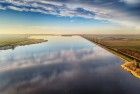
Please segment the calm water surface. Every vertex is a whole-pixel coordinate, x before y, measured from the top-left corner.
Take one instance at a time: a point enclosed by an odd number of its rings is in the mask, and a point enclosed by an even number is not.
[[[48,42],[43,43],[17,47],[13,50],[1,50],[0,53],[0,94],[140,94],[140,80],[134,77],[129,73],[123,70],[120,66],[122,62],[119,58],[109,52],[94,44],[78,36],[69,37],[53,36],[47,36],[43,38],[49,39]]]

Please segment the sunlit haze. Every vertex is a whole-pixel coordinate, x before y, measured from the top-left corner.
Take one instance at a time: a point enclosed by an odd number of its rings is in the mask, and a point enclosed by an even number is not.
[[[139,18],[140,12],[140,1],[138,0],[0,0],[0,34],[33,34],[31,33],[38,34],[87,34],[139,34],[140,32],[140,16]]]

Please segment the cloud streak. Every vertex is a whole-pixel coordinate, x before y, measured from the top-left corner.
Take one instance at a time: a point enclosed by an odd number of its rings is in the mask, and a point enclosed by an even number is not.
[[[98,48],[90,49],[86,49],[86,48],[75,50],[70,49],[68,50],[62,50],[55,52],[51,52],[51,54],[49,54],[43,53],[38,55],[40,56],[35,55],[31,55],[31,57],[29,54],[28,58],[24,57],[25,58],[16,56],[13,60],[9,59],[11,60],[4,59],[6,58],[1,58],[0,60],[2,63],[0,65],[0,73],[6,71],[18,69],[20,69],[36,66],[43,65],[56,64],[64,62],[66,63],[70,63],[72,62],[76,64],[79,63],[88,61],[93,60],[98,60],[100,56],[101,58],[102,56],[102,59],[110,58],[111,56],[112,55],[107,52],[107,51],[97,47]],[[100,54],[99,52],[100,50]],[[105,53],[107,54],[104,54]]]
[[[100,2],[96,0],[89,0],[85,1],[81,0],[71,0],[71,2],[66,0],[67,1],[59,0],[60,1],[54,0],[1,0],[0,3],[0,9],[7,10],[5,9],[17,10],[15,11],[38,12],[44,14],[48,14],[65,17],[80,17],[88,19],[94,19],[108,21],[131,27],[135,26],[134,27],[138,24],[139,24],[139,17],[133,13],[133,15],[128,12],[129,6],[125,7],[119,7],[119,5],[125,3],[137,4],[140,2],[137,0],[116,0],[115,3],[112,0],[108,1],[100,1]],[[135,9],[136,14],[139,14],[139,12]],[[132,11],[135,8],[131,8]],[[116,9],[117,8],[119,9]]]
[[[119,1],[123,2],[127,4],[136,5],[140,4],[140,1],[138,0],[121,0]]]

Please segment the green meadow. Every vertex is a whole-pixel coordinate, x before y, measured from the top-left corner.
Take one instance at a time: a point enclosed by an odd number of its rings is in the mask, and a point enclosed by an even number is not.
[[[11,49],[12,47],[12,49],[16,47],[17,46],[21,46],[26,45],[39,43],[47,41],[43,39],[36,39],[30,38],[29,39],[30,35],[0,35],[0,49],[2,50]]]

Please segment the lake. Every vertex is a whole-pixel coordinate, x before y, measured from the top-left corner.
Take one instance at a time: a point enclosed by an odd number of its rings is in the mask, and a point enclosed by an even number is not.
[[[68,37],[62,36],[41,36],[49,41],[42,43],[23,46],[16,47],[13,51],[12,49],[6,50],[0,50],[0,94],[140,94],[140,80],[132,75],[121,68],[121,64],[124,62],[118,57],[104,49],[93,43],[79,36],[66,36]]]

